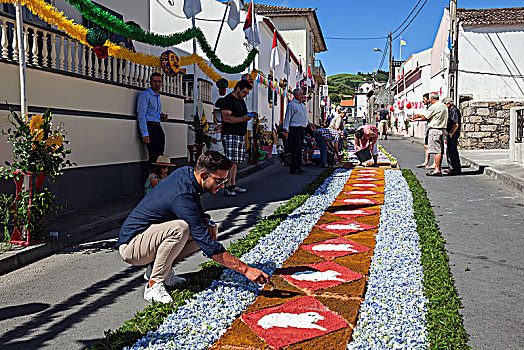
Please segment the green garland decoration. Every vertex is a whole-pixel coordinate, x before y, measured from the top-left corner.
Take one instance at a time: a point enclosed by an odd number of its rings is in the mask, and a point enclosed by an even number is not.
[[[190,40],[196,38],[201,48],[215,68],[221,72],[232,74],[244,72],[250,65],[258,54],[258,50],[254,48],[250,51],[247,57],[240,65],[232,66],[225,64],[218,58],[206,39],[204,34],[200,28],[190,28],[183,32],[166,35],[161,35],[147,32],[135,26],[127,24],[111,14],[104,11],[95,4],[88,0],[66,0],[73,6],[85,17],[106,29],[124,36],[133,40],[148,44],[155,46],[166,47],[175,46],[179,44]]]
[[[94,47],[100,47],[104,45],[108,38],[106,32],[99,28],[91,28],[86,35],[86,40],[88,44]]]

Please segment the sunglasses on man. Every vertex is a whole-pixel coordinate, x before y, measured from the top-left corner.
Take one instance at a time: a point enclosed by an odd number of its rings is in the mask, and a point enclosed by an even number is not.
[[[225,184],[229,179],[230,178],[216,178],[212,176],[213,175],[206,171],[205,172],[206,174],[216,182],[218,186],[221,186]]]

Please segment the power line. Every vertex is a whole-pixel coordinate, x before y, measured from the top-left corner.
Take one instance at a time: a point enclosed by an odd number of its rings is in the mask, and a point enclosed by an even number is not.
[[[386,40],[386,43],[384,48],[383,53],[380,64],[379,65],[378,70],[381,70],[385,61],[386,56],[388,51],[389,44],[389,40]]]
[[[417,4],[416,4],[412,10],[403,22],[393,31],[392,30],[392,34],[396,33],[404,24],[410,17],[416,9],[421,2],[423,0],[419,0]]]
[[[428,0],[425,0],[424,2],[417,12],[410,21],[399,34],[392,39],[393,40],[397,39],[409,26],[418,15],[424,7]]]
[[[324,37],[325,39],[332,40],[377,40],[386,38],[388,37]]]
[[[388,38],[387,36],[382,36],[380,37],[325,37],[325,39],[332,40],[378,40]],[[419,0],[417,3],[402,23],[393,31],[392,30],[392,34],[396,33],[406,22],[417,8],[418,6],[422,1],[423,0]],[[404,29],[404,31],[418,14],[427,1],[428,0],[426,0],[415,16],[410,22]]]

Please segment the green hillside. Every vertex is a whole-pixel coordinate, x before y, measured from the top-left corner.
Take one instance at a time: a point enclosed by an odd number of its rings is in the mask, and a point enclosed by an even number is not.
[[[339,103],[343,99],[351,99],[351,98],[360,83],[367,81],[371,81],[372,77],[371,73],[365,73],[359,72],[356,74],[339,74],[328,77],[329,93],[330,99],[332,103]],[[388,77],[388,72],[380,70],[377,73],[377,80],[383,82],[387,81]]]

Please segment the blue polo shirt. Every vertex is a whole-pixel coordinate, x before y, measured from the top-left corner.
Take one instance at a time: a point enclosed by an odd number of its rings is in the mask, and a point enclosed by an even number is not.
[[[160,118],[162,107],[160,99],[160,94],[155,94],[151,88],[149,88],[140,94],[137,99],[137,106],[138,120],[141,133],[143,137],[149,136],[147,126],[147,122],[161,122],[161,118]]]
[[[200,199],[203,192],[193,172],[193,168],[185,166],[176,170],[150,191],[125,220],[118,237],[117,246],[130,242],[135,235],[143,232],[152,225],[179,219],[183,220],[190,226],[190,233],[194,240],[206,256],[210,258],[214,255],[222,253],[226,251],[223,245],[214,240],[210,235],[207,227],[202,220],[204,213]]]

